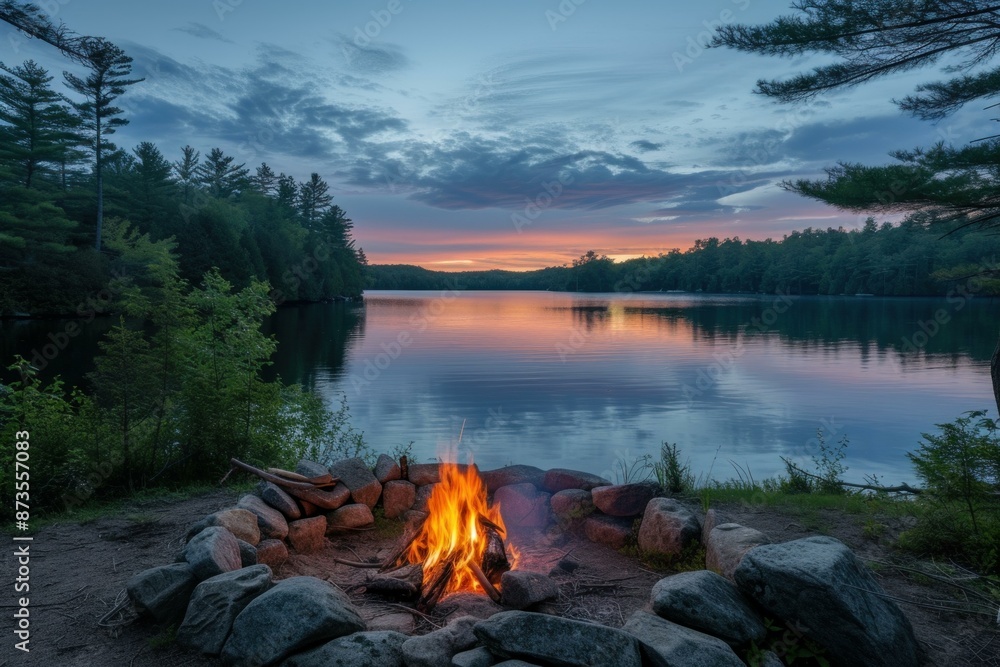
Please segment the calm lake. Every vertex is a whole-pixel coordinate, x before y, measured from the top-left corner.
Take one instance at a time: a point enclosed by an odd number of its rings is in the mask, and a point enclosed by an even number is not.
[[[988,366],[1000,324],[999,304],[987,299],[907,299],[649,294],[581,294],[546,292],[442,292],[368,291],[364,307],[337,304],[283,308],[266,326],[280,341],[274,370],[285,379],[315,387],[335,407],[345,395],[354,424],[377,450],[414,442],[414,456],[425,462],[450,445],[488,469],[515,462],[543,467],[572,467],[615,478],[618,461],[658,452],[662,440],[678,444],[695,473],[722,479],[735,476],[734,462],[760,479],[782,471],[781,455],[809,464],[819,429],[830,443],[848,436],[848,480],[875,473],[886,483],[914,480],[905,452],[915,449],[923,433],[972,409],[994,409]],[[6,322],[0,325],[0,342],[6,359],[16,352],[29,357],[63,322]],[[75,378],[90,368],[98,335],[110,322],[90,323],[46,369]]]

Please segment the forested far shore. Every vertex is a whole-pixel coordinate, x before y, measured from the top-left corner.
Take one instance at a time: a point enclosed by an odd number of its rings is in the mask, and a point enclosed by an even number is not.
[[[140,80],[127,79],[132,60],[111,44],[99,43],[113,61],[103,78],[66,76],[67,95],[54,89],[51,74],[30,59],[19,66],[0,65],[0,315],[92,315],[94,302],[107,302],[122,277],[144,281],[142,266],[124,267],[119,247],[109,242],[109,227],[120,235],[144,234],[153,242],[172,239],[182,279],[197,285],[212,268],[239,289],[261,279],[269,283],[274,302],[358,298],[363,290],[365,254],[352,240],[352,222],[334,202],[328,185],[316,172],[302,182],[263,163],[253,171],[217,147],[203,153],[190,146],[178,147],[175,161],[169,160],[153,142],[143,141],[130,150],[118,149],[107,137],[128,121],[112,102]]]
[[[807,229],[790,233],[779,240],[746,241],[736,238],[698,240],[688,251],[676,249],[662,255],[617,261],[591,250],[568,265],[523,272],[500,270],[452,272],[434,271],[411,265],[371,265],[369,286],[373,289],[447,290],[539,290],[597,292],[681,291],[719,293],[774,293],[778,291],[801,295],[942,296],[962,289],[984,295],[1000,295],[1000,280],[988,274],[1000,270],[1000,237],[962,229],[946,235],[946,229],[912,220],[896,224],[868,219],[861,229]]]

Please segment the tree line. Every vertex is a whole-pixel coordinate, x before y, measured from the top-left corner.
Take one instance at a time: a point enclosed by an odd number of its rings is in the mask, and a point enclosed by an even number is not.
[[[117,148],[108,137],[128,122],[114,101],[142,79],[128,78],[132,60],[115,46],[102,42],[85,77],[65,73],[65,82],[76,100],[53,88],[53,76],[31,59],[16,67],[0,63],[0,272],[0,313],[73,314],[79,304],[108,285],[116,261],[115,252],[103,244],[105,220],[120,219],[155,241],[175,238],[181,278],[197,283],[212,267],[237,287],[247,287],[255,279],[268,281],[275,301],[313,301],[361,296],[366,255],[352,241],[352,222],[334,202],[328,185],[316,172],[302,182],[263,163],[253,171],[217,147],[203,154],[191,146],[181,147],[178,159],[170,162],[152,142],[143,141],[129,151]]]
[[[943,295],[961,288],[964,280],[1000,266],[1000,238],[959,230],[942,238],[943,230],[915,219],[898,224],[881,223],[869,218],[861,229],[807,229],[790,233],[779,240],[743,240],[735,238],[697,240],[689,250],[676,249],[651,257],[641,257],[618,262],[591,250],[568,265],[527,272],[502,271],[436,272],[409,265],[372,265],[370,269],[372,289],[494,289],[602,292],[681,291],[719,293],[774,293],[778,291],[799,295],[855,295],[898,296]],[[1000,295],[1000,281],[988,277],[976,279],[974,293]]]

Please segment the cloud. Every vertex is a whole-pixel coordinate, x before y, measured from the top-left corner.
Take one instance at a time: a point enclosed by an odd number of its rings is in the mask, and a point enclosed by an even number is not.
[[[663,147],[663,143],[656,143],[646,140],[637,140],[631,142],[629,146],[641,152],[647,152],[658,151]]]
[[[218,32],[203,24],[195,22],[189,22],[186,26],[175,28],[172,30],[186,33],[192,36],[200,39],[213,40],[226,43],[234,43],[233,41],[226,38]]]
[[[343,56],[346,66],[352,71],[365,75],[379,75],[404,69],[410,65],[410,61],[399,46],[389,43],[382,42],[375,44],[369,43],[361,46],[357,41],[345,35],[336,35],[335,44]]]

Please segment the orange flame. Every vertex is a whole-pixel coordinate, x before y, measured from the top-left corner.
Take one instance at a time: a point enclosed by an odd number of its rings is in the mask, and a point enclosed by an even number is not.
[[[406,560],[411,563],[423,563],[423,583],[427,585],[436,564],[451,561],[454,565],[454,574],[445,589],[445,593],[461,591],[484,591],[469,567],[470,563],[480,564],[488,543],[486,532],[479,520],[480,514],[507,531],[497,504],[488,508],[486,488],[475,467],[471,465],[466,466],[464,472],[456,463],[444,462],[440,465],[441,481],[434,489],[428,501],[428,516],[420,532],[406,553]],[[516,550],[508,546],[506,552],[513,567],[517,558]]]

